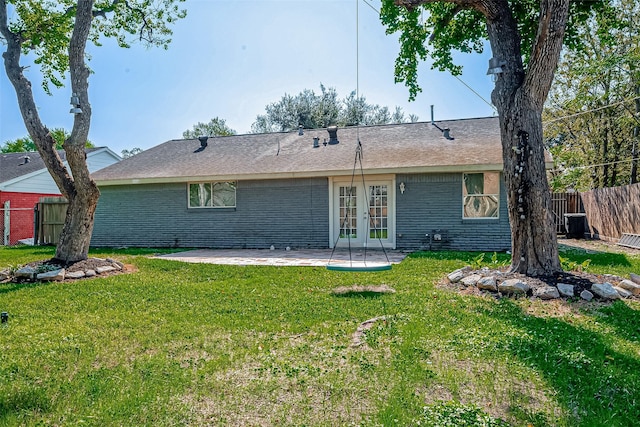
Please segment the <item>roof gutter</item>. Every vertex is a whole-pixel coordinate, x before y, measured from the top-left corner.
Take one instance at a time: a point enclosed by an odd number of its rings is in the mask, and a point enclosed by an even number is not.
[[[176,177],[161,177],[102,180],[96,178],[96,183],[100,186],[138,185],[147,184],[181,183],[211,181],[259,180],[287,179],[302,178],[321,178],[341,176],[350,176],[353,171],[343,170],[326,170],[328,171],[306,172],[288,172],[257,174],[233,175],[211,175]],[[457,173],[468,172],[503,171],[503,164],[471,164],[469,165],[448,165],[423,167],[385,168],[368,169],[362,172],[366,175],[397,174],[432,173]]]

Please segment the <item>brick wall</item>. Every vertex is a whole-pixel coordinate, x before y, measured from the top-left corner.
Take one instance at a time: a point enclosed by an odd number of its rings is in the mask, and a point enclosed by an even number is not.
[[[448,173],[446,174],[422,174],[398,175],[395,181],[405,183],[406,189],[405,194],[396,194],[396,216],[397,248],[404,248],[433,250],[442,249],[477,251],[502,251],[510,249],[511,241],[505,189],[501,179],[499,217],[490,219],[463,219],[462,173]],[[433,234],[439,234],[441,240],[434,240]]]
[[[236,208],[210,208],[188,209],[187,184],[163,184],[104,186],[100,188],[101,194],[96,211],[94,228],[91,242],[92,246],[202,247],[223,248],[268,248],[272,245],[281,249],[289,246],[293,248],[328,248],[328,181],[326,178],[280,179],[258,181],[241,181],[237,183]]]
[[[41,197],[60,196],[58,194],[23,193],[9,192],[0,192],[0,209],[3,209],[5,201],[10,201],[10,245],[17,244],[19,240],[33,237],[34,233],[33,223],[34,219],[34,208]],[[4,221],[4,209],[0,220],[2,223],[1,227],[3,227]]]

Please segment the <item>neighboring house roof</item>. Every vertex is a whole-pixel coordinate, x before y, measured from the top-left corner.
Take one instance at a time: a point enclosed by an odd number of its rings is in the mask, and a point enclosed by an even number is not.
[[[340,144],[324,146],[322,141],[330,139],[326,129],[304,130],[302,137],[295,131],[285,133],[251,134],[209,138],[207,147],[201,151],[198,139],[171,140],[92,174],[99,185],[174,182],[185,182],[203,180],[267,179],[324,176],[343,176],[352,174],[358,138],[363,146],[362,166],[366,174],[429,172],[502,170],[502,152],[498,118],[480,118],[436,122],[441,129],[450,128],[451,140],[445,138],[442,131],[429,122],[340,128],[337,135]],[[320,148],[313,148],[313,137],[319,138]]]
[[[24,181],[35,176],[48,173],[43,160],[38,152],[20,152],[16,153],[6,153],[0,154],[0,191],[8,187],[21,181]],[[91,159],[106,154],[117,162],[121,158],[107,147],[95,147],[86,149],[88,165],[91,163]],[[64,150],[57,150],[61,158],[66,163],[66,154]]]

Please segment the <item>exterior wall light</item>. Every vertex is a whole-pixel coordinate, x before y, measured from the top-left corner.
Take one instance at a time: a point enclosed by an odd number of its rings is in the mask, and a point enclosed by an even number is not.
[[[404,193],[406,189],[405,183],[404,182],[400,182],[399,187],[401,194],[405,194]]]
[[[487,73],[487,75],[491,75],[493,81],[497,80],[498,76],[503,73],[503,69],[502,67],[506,65],[506,61],[501,60],[497,58],[491,58],[489,61],[489,67]]]
[[[72,107],[70,111],[71,114],[80,114],[83,112],[82,111],[80,107],[80,103],[79,98],[76,93],[72,93],[71,99],[70,103]]]

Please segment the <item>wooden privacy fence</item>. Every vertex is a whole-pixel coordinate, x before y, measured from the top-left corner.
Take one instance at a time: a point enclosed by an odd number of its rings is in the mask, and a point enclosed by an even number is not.
[[[618,187],[603,188],[581,193],[583,203],[589,226],[589,231],[592,237],[604,240],[618,240],[623,233],[640,234],[640,183]]]
[[[60,234],[64,224],[68,203],[64,197],[42,197],[37,204],[35,210],[35,217],[34,222],[35,226],[34,235],[34,244],[39,245],[43,245],[50,244],[55,245],[58,243]]]
[[[565,214],[584,212],[581,200],[580,193],[574,192],[567,192],[563,193],[551,193],[552,210],[557,234],[563,234],[567,232],[565,228]]]

